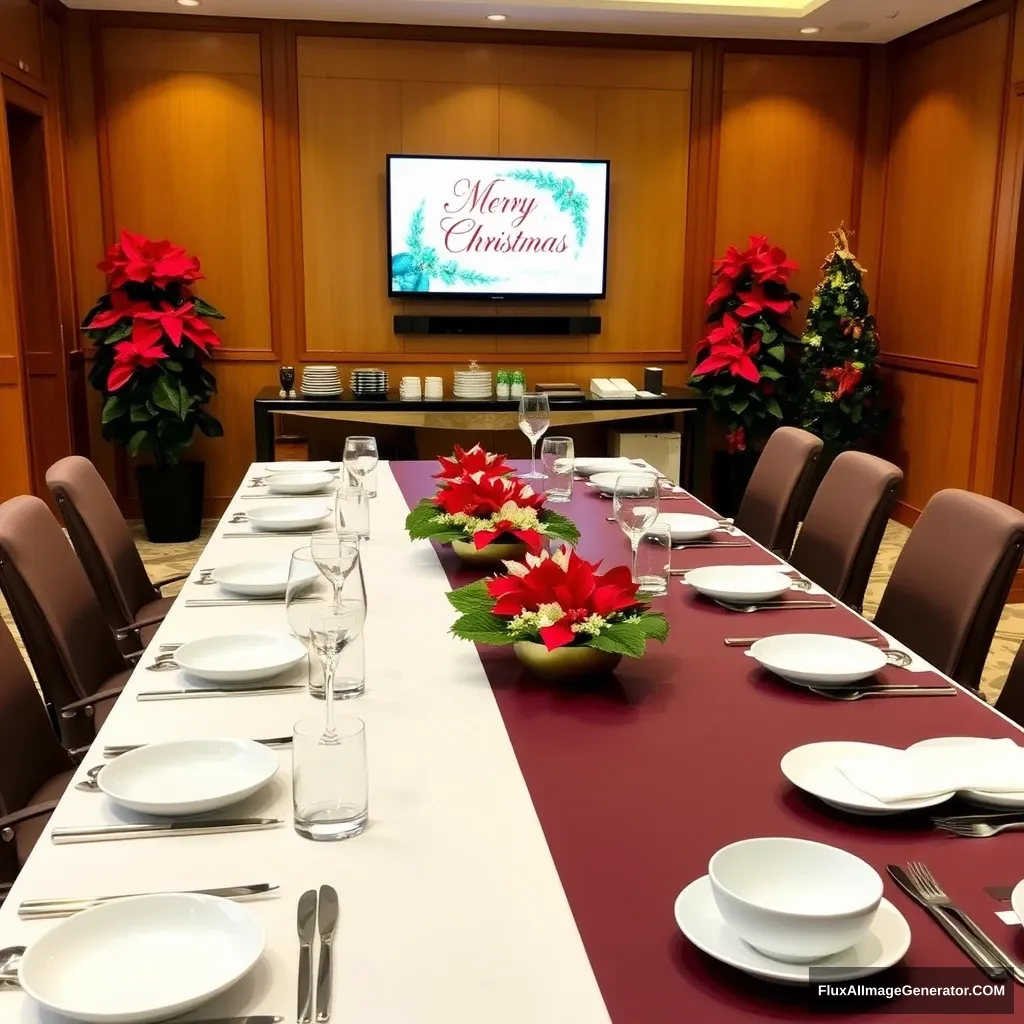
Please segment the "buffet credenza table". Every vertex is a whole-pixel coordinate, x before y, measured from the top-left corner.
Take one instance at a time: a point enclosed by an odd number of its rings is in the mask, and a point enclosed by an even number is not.
[[[673,901],[722,845],[749,836],[790,834],[844,847],[877,867],[914,857],[926,861],[951,892],[1003,945],[1024,955],[1024,936],[995,919],[996,904],[982,886],[1015,883],[1024,872],[1024,835],[980,842],[933,833],[925,817],[855,818],[827,808],[791,788],[777,767],[784,752],[804,742],[831,739],[867,740],[899,746],[939,735],[1020,736],[1017,728],[972,696],[832,702],[773,680],[723,638],[802,630],[862,635],[865,622],[843,608],[737,614],[706,603],[677,580],[660,604],[672,624],[670,639],[639,662],[624,661],[614,681],[597,688],[562,691],[527,679],[508,649],[479,651],[446,635],[453,616],[444,591],[475,578],[446,552],[407,539],[401,526],[408,507],[435,489],[430,462],[381,465],[364,560],[368,593],[367,694],[340,707],[366,719],[369,753],[370,823],[364,835],[340,844],[302,840],[289,825],[266,832],[53,846],[46,831],[0,912],[0,945],[29,944],[53,924],[18,920],[17,903],[27,898],[280,882],[277,898],[249,904],[267,929],[267,954],[245,982],[191,1015],[197,1019],[243,1013],[279,1013],[293,1020],[297,974],[296,903],[301,891],[327,882],[337,887],[342,907],[335,956],[334,1020],[391,1024],[671,1024],[803,1018],[808,1012],[801,991],[759,982],[711,960],[683,940],[673,920]],[[102,745],[196,736],[273,737],[321,706],[305,694],[159,702],[136,702],[138,691],[174,685],[176,674],[147,672],[159,643],[221,633],[287,629],[284,606],[196,609],[184,601],[208,595],[194,583],[199,569],[250,559],[285,558],[302,538],[224,538],[224,520],[78,774],[100,761]],[[628,543],[609,516],[612,504],[578,484],[572,503],[559,507],[581,527],[580,553],[610,566],[627,561]],[[914,935],[904,965],[963,966],[968,963],[935,924],[901,895],[884,875],[886,894],[906,916]],[[54,814],[53,825],[80,825],[115,820],[103,796],[70,789]],[[291,818],[289,757],[284,750],[277,779],[237,812]],[[673,552],[676,568],[774,561],[754,547]],[[0,991],[0,1020],[44,1024],[36,1008],[18,992]],[[225,517],[252,505],[245,480]]]

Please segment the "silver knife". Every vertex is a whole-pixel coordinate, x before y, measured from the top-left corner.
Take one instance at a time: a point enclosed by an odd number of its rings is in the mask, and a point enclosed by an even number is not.
[[[134,750],[138,749],[151,744],[131,744],[129,745],[108,745],[103,748],[103,756],[109,758],[116,757]],[[294,737],[288,736],[277,737],[262,739],[256,739],[252,741],[269,747],[290,746]]]
[[[283,531],[279,532],[263,531],[226,531],[220,535],[225,538],[237,538],[241,537],[256,538],[303,538],[321,534],[333,533],[333,530],[320,530],[309,532]]]
[[[214,697],[230,697],[298,693],[305,691],[306,685],[293,685],[270,687],[240,687],[220,689],[215,688],[193,689],[176,689],[153,691],[143,691],[137,694],[136,699],[140,701],[149,701],[179,699]]]
[[[18,915],[23,918],[50,918],[70,916],[98,904],[144,895],[153,895],[157,893],[131,893],[118,895],[50,898],[41,898],[26,900],[19,905]],[[260,883],[251,885],[184,891],[189,894],[209,895],[239,901],[276,891],[280,887],[274,883]]]
[[[999,978],[1005,976],[1005,969],[988,953],[981,946],[964,926],[940,909],[925,901],[905,871],[897,865],[889,864],[886,869],[893,880],[905,893],[932,915],[939,925],[943,928],[958,947],[990,978]]]
[[[752,546],[750,542],[744,541],[716,541],[712,542],[685,542],[672,545],[672,550],[705,549],[718,548],[743,548]]]
[[[188,1024],[280,1024],[284,1021],[284,1017],[275,1015],[248,1015],[243,1016],[216,1018],[206,1019],[188,1022]]]
[[[272,606],[285,604],[284,598],[264,598],[238,599],[186,599],[185,606],[193,608],[216,607],[233,607],[255,605],[267,605]]]
[[[166,823],[113,825],[53,828],[50,840],[55,844],[66,844],[110,840],[197,835],[260,830],[274,828],[284,824],[283,819],[252,817],[248,818],[175,821]]]
[[[319,892],[318,920],[320,940],[316,1006],[316,1016],[317,1024],[325,1024],[330,1018],[333,983],[333,957],[332,944],[339,911],[339,902],[336,890],[331,885],[321,885]]]
[[[298,981],[297,1024],[311,1024],[313,1003],[312,986],[312,945],[315,931],[317,911],[317,890],[307,890],[299,899],[297,911],[297,928],[300,945]]]

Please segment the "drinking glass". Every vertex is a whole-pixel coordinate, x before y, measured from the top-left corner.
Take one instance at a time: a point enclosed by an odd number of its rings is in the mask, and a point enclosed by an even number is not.
[[[523,393],[519,403],[518,418],[519,428],[531,442],[531,471],[523,475],[523,479],[542,479],[544,475],[536,470],[536,443],[550,426],[550,405],[547,393]]]
[[[354,436],[346,437],[343,455],[343,463],[349,479],[357,486],[364,488],[368,474],[376,468],[379,459],[376,439],[371,436]]]
[[[301,720],[293,727],[292,772],[294,827],[303,838],[321,841],[342,840],[358,835],[365,829],[368,813],[368,778],[364,722],[355,716],[340,716],[335,723],[335,743],[323,743],[323,722],[318,716]]]
[[[645,594],[654,597],[660,597],[668,595],[670,576],[672,544],[672,537],[669,525],[663,519],[658,519],[647,528],[641,537],[638,550],[636,580]]]
[[[660,488],[657,478],[648,474],[627,473],[617,476],[613,496],[614,517],[630,541],[633,555],[632,578],[634,583],[640,583],[637,564],[639,542],[644,533],[657,519],[660,505]]]
[[[547,500],[554,503],[571,501],[572,493],[574,454],[574,443],[570,437],[547,437],[542,441],[541,460],[547,482],[545,489]]]
[[[319,658],[324,678],[326,707],[326,722],[322,743],[336,743],[334,719],[334,680],[338,656],[362,631],[364,610],[353,602],[349,605],[335,608],[331,612],[314,616],[310,623],[310,644]]]
[[[342,587],[348,575],[358,562],[359,555],[358,538],[354,532],[346,532],[315,534],[311,537],[310,549],[314,562],[321,573],[326,577],[333,587],[335,605],[340,607]]]
[[[364,539],[369,539],[370,532],[369,494],[363,487],[339,485],[335,498],[336,528],[338,533],[353,533]]]

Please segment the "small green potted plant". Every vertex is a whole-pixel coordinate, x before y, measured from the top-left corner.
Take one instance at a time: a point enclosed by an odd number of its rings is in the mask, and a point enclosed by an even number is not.
[[[201,527],[205,467],[202,461],[181,461],[197,430],[209,437],[223,436],[222,424],[204,408],[217,390],[214,376],[204,365],[221,341],[205,319],[224,319],[222,314],[192,293],[193,283],[202,278],[199,261],[168,241],[154,241],[125,230],[98,267],[107,274],[110,289],[85,316],[82,327],[96,347],[90,383],[103,396],[102,431],[104,438],[125,448],[130,456],[149,456],[151,460],[135,466],[144,522],[150,541],[179,542],[197,538]]]

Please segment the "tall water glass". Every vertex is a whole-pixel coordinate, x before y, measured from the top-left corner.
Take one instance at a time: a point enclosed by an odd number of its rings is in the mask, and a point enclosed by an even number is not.
[[[335,499],[335,514],[336,528],[339,533],[352,532],[364,540],[370,537],[370,517],[369,494],[364,488],[345,485],[339,485]]]
[[[519,428],[531,443],[531,471],[522,476],[526,479],[542,479],[544,474],[538,472],[536,466],[536,443],[550,426],[550,406],[547,394],[527,392],[523,394],[519,404],[518,417]]]
[[[570,437],[547,437],[542,440],[541,453],[541,463],[546,477],[545,492],[548,501],[554,503],[571,501],[572,493],[574,457],[574,443]]]
[[[643,593],[652,597],[660,597],[668,595],[671,566],[672,538],[670,527],[663,519],[658,519],[647,528],[640,539],[638,550],[636,580],[639,584]]]
[[[323,721],[317,716],[298,721],[293,728],[292,767],[294,826],[299,834],[308,839],[321,841],[342,840],[358,835],[365,829],[368,815],[368,774],[364,722],[355,716],[339,716],[334,724],[336,743],[322,743]]]
[[[343,463],[349,479],[356,485],[365,488],[366,478],[376,467],[379,459],[376,439],[371,436],[360,436],[354,435],[346,438],[343,454]]]
[[[660,487],[657,478],[649,474],[619,474],[616,479],[613,497],[614,517],[630,541],[633,555],[632,577],[633,583],[640,583],[637,561],[639,542],[644,533],[657,519],[660,506]]]

